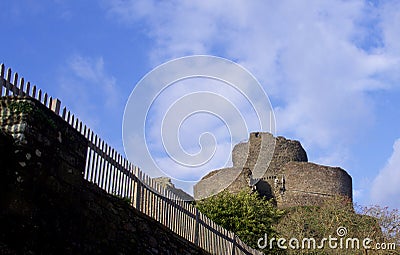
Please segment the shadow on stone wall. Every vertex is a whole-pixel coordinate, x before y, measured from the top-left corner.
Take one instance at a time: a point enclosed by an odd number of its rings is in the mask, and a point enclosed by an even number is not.
[[[108,193],[83,179],[83,174],[87,145],[81,135],[49,110],[33,99],[0,99],[0,158],[1,168],[0,173],[1,205],[0,218],[0,254],[209,254],[173,232],[159,223],[133,208],[124,200]]]

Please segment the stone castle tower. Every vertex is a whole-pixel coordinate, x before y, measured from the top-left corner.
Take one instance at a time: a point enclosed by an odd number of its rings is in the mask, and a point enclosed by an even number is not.
[[[304,205],[318,205],[327,197],[339,195],[352,199],[352,178],[346,171],[338,167],[334,167],[324,166],[308,162],[307,154],[299,142],[281,137],[275,137],[269,133],[259,132],[250,133],[250,139],[246,142],[237,144],[232,151],[232,155],[233,167],[216,170],[211,172],[200,180],[194,187],[194,195],[195,199],[201,199],[222,191],[216,187],[219,183],[217,179],[227,179],[233,175],[238,176],[225,189],[234,193],[246,187],[251,188],[267,198],[274,198],[279,207],[284,207]]]

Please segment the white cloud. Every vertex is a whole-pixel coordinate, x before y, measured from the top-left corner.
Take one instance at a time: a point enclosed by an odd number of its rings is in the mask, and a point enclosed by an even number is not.
[[[400,178],[400,139],[395,141],[393,148],[393,152],[387,162],[386,166],[380,170],[379,174],[377,175],[372,184],[371,193],[371,198],[372,202],[382,205],[388,205],[394,208],[400,208],[400,188],[399,184]]]
[[[230,153],[234,145],[248,136],[249,131],[269,128],[269,114],[270,105],[262,90],[248,84],[256,82],[253,78],[232,62],[214,58],[202,57],[195,57],[178,60],[161,66],[147,75],[135,88],[129,99],[124,116],[123,132],[125,151],[128,158],[146,170],[159,168],[173,178],[187,180],[197,180],[212,169],[224,167],[231,164],[230,159]],[[138,144],[131,143],[131,137],[140,135],[144,130],[146,140]],[[143,157],[141,153],[146,150],[158,165],[145,165],[152,161]],[[257,114],[268,117],[267,121],[260,122]],[[198,77],[205,74],[208,78]],[[232,70],[233,75],[226,70]],[[220,80],[209,77],[218,77]]]
[[[335,148],[333,145],[332,148],[331,148],[333,152],[328,155],[326,155],[319,157],[315,159],[315,162],[318,162],[319,164],[336,167],[336,166],[340,166],[341,168],[345,168],[348,161],[350,157],[350,150],[343,148],[339,146],[339,148]]]
[[[94,58],[85,57],[80,55],[75,55],[67,60],[67,64],[62,71],[59,78],[60,86],[60,94],[62,95],[63,105],[68,106],[72,113],[81,120],[90,127],[98,131],[103,127],[109,125],[106,123],[100,123],[100,113],[105,117],[111,120],[115,117],[115,110],[123,104],[122,96],[118,93],[118,89],[115,78],[106,71],[104,62],[102,57]]]
[[[316,146],[325,150],[334,142],[345,146],[349,139],[365,126],[370,124],[373,109],[365,92],[370,90],[381,89],[387,86],[379,76],[399,65],[399,60],[393,55],[398,44],[393,42],[400,32],[387,25],[399,15],[385,6],[372,6],[363,1],[313,1],[307,4],[292,1],[264,2],[220,1],[185,2],[127,1],[109,0],[110,14],[125,22],[146,21],[148,34],[157,42],[151,54],[154,62],[159,63],[171,58],[191,54],[218,53],[226,57],[237,60],[256,75],[262,82],[268,94],[281,102],[276,108],[279,132],[291,134],[300,139],[309,147]],[[379,20],[384,38],[383,48],[379,45],[362,48],[360,41],[371,33],[366,27],[382,10],[385,14],[385,19]],[[376,15],[370,18],[371,12]]]
[[[400,37],[400,12],[398,11],[400,7],[400,1],[387,1],[383,7],[380,13],[382,18],[380,25],[381,26],[384,39],[384,42],[386,46],[388,51],[393,51],[397,53],[397,57],[400,52],[400,47],[399,43]]]
[[[101,92],[97,95],[101,97],[99,99],[103,101],[107,107],[114,107],[118,102],[118,96],[116,84],[116,79],[108,74],[104,67],[104,62],[102,57],[95,59],[74,55],[69,61],[69,68],[72,69],[74,75],[79,78],[86,83],[85,88],[88,94]]]
[[[355,199],[355,200],[363,197],[364,190],[362,189],[353,189],[353,199]]]

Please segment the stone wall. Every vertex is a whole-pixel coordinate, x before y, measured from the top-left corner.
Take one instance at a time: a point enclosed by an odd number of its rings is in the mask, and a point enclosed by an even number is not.
[[[262,195],[269,199],[274,197],[274,200],[279,207],[284,207],[302,205],[317,205],[321,203],[326,196],[344,196],[352,200],[352,179],[342,168],[323,166],[312,163],[308,163],[308,158],[306,152],[299,141],[291,140],[280,136],[275,138],[271,133],[259,132],[255,132],[250,134],[248,142],[236,144],[232,152],[233,167],[213,171],[209,174],[202,178],[200,182],[195,185],[194,192],[195,199],[200,199],[205,197],[212,191],[221,191],[224,189],[234,193],[246,188],[256,190]],[[223,187],[218,187],[222,182],[218,180],[233,180],[230,184]]]
[[[87,145],[86,139],[78,132],[50,110],[35,100],[23,98],[2,98],[0,101],[0,127],[5,133],[9,134],[14,138],[16,147],[14,153],[18,168],[29,174],[32,174],[25,169],[36,169],[36,175],[40,178],[42,177],[47,178],[49,174],[59,176],[69,183],[80,183],[83,179],[83,173],[86,161]],[[17,176],[23,182],[24,178],[21,171]]]
[[[326,196],[343,196],[352,199],[352,177],[345,171],[338,167],[334,167],[324,166],[312,163],[304,162],[289,162],[283,167],[282,171],[285,177],[285,190],[282,196],[281,203],[283,207],[298,205],[311,205],[320,204]]]
[[[154,220],[136,210],[126,201],[110,194],[83,179],[83,172],[86,158],[87,142],[85,138],[51,111],[35,100],[26,98],[1,98],[0,103],[0,159],[1,167],[0,174],[1,204],[0,219],[0,254],[206,254],[208,253],[187,241]]]
[[[157,182],[162,188],[170,192],[175,195],[179,198],[185,201],[192,201],[194,200],[193,197],[181,189],[177,188],[172,182],[171,178],[167,177],[156,177],[158,178],[153,178],[153,181]]]
[[[248,141],[235,145],[232,154],[233,167],[216,170],[203,177],[201,181],[194,186],[194,195],[195,199],[200,199],[206,197],[215,190],[221,191],[225,189],[231,192],[235,193],[245,188],[249,188],[250,176],[253,178],[261,179],[257,186],[258,191],[263,195],[269,198],[275,198],[275,193],[274,180],[281,175],[281,169],[287,162],[296,161],[307,162],[307,155],[300,142],[287,139],[283,137],[274,137],[272,134],[263,132],[255,132],[250,134]],[[227,185],[222,181],[230,180],[232,182]],[[226,186],[222,187],[215,187],[222,183]]]
[[[237,193],[244,188],[250,188],[249,186],[250,178],[254,172],[255,167],[261,172],[266,172],[274,151],[275,139],[271,134],[264,133],[266,135],[261,135],[262,133],[251,133],[250,136],[249,141],[240,143],[235,145],[232,151],[232,157],[233,167],[218,169],[210,172],[202,178],[199,182],[194,185],[194,196],[195,200],[198,200],[206,198],[225,190],[233,193]]]

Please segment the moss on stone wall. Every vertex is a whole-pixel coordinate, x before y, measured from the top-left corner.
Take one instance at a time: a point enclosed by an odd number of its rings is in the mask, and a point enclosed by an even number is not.
[[[35,107],[35,104],[28,100],[26,101],[12,101],[8,106],[12,114],[19,115],[23,114],[24,115],[31,116],[41,122],[45,123],[50,127],[48,128],[56,129],[57,127],[55,121],[46,114],[43,110],[38,108],[39,107]]]

